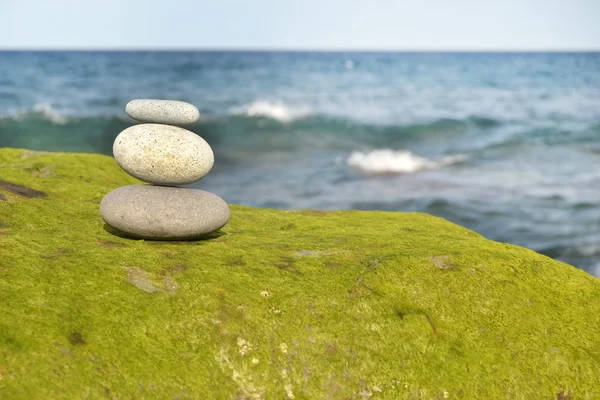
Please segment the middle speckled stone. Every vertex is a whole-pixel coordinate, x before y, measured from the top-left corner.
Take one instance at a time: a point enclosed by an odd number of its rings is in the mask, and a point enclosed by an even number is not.
[[[121,132],[115,140],[113,147],[114,156],[118,164],[129,174],[143,181],[159,185],[171,186],[184,185],[198,181],[210,171],[214,164],[214,154],[209,144],[203,139],[191,131],[175,126],[159,124],[139,124],[128,128]]]

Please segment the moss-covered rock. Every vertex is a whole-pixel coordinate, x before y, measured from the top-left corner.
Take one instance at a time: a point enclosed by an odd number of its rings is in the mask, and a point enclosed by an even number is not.
[[[490,241],[471,231],[439,218],[419,213],[290,211],[231,206],[232,217],[226,228],[204,241],[170,242],[134,240],[114,235],[102,222],[97,206],[110,189],[139,182],[125,174],[111,157],[87,154],[42,153],[3,148],[0,154],[0,399],[152,398],[161,399],[253,398],[282,399],[440,398],[587,399],[600,398],[600,280],[576,268],[516,246]]]

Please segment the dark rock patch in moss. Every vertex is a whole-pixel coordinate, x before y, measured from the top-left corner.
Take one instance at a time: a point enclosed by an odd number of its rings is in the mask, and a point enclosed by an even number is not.
[[[350,252],[345,250],[339,251],[329,251],[305,250],[300,250],[296,252],[296,255],[300,257],[314,257],[318,258],[324,256],[336,254]]]
[[[47,254],[44,254],[40,255],[41,258],[50,260],[51,259],[56,259],[70,252],[70,250],[68,249],[57,249]]]
[[[27,187],[9,182],[8,181],[0,180],[0,189],[2,189],[21,196],[26,198],[47,197],[47,193]]]
[[[573,400],[573,397],[563,391],[562,391],[558,393],[556,399],[559,400]]]
[[[456,265],[450,262],[450,258],[447,256],[431,256],[430,260],[436,268],[443,270],[454,270],[456,267]]]
[[[87,343],[83,338],[82,334],[79,332],[75,331],[70,333],[68,339],[70,344],[77,346],[86,345]]]
[[[147,293],[153,293],[161,290],[153,284],[155,283],[151,279],[151,274],[144,270],[140,268],[136,267],[127,266],[123,267],[127,272],[127,280],[139,289]]]

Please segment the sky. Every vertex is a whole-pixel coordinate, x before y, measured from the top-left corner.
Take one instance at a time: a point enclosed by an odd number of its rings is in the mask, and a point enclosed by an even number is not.
[[[0,49],[232,49],[325,50],[600,50],[600,0],[304,0],[100,0],[0,0]]]

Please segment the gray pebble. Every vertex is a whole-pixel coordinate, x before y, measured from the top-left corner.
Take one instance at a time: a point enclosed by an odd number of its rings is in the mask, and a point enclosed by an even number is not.
[[[147,185],[131,185],[118,188],[107,194],[100,203],[100,215],[107,224],[120,231],[139,238],[163,240],[191,239],[200,237],[216,231],[223,227],[228,221],[230,217],[230,211],[226,202],[218,196],[202,190],[186,188],[177,188]]]
[[[198,110],[194,105],[181,101],[150,99],[137,99],[129,102],[126,106],[126,113],[132,118],[140,122],[159,123],[178,125],[194,123],[198,121],[200,115]]]
[[[139,124],[128,128],[121,132],[115,140],[113,147],[114,156],[118,164],[129,174],[143,181],[160,185],[175,186],[189,184],[199,180],[211,170],[214,164],[214,154],[209,144],[195,133],[179,127],[159,124]]]

